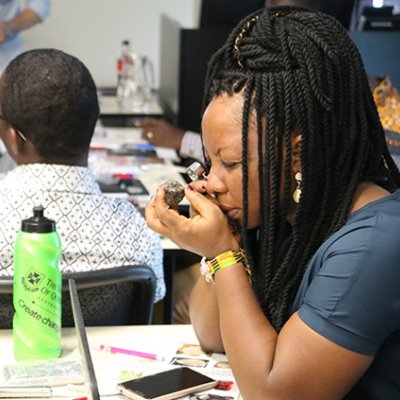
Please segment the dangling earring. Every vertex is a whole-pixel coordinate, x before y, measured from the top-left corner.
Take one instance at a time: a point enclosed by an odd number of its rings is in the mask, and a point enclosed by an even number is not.
[[[299,203],[301,195],[301,186],[302,176],[301,172],[297,172],[295,175],[295,179],[297,184],[297,187],[293,193],[293,200],[296,202],[294,203]]]

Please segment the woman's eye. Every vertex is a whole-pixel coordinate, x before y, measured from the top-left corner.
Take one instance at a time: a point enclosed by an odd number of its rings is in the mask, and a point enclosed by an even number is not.
[[[223,163],[224,167],[228,169],[232,169],[236,167],[237,166],[241,165],[241,161],[225,162],[223,160]]]

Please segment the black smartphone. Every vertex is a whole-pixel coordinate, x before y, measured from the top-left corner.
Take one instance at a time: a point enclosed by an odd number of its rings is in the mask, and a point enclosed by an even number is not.
[[[219,382],[187,367],[181,367],[169,370],[120,383],[116,386],[120,392],[131,399],[138,400],[169,400],[178,398],[186,395],[192,393],[209,389],[216,386]]]

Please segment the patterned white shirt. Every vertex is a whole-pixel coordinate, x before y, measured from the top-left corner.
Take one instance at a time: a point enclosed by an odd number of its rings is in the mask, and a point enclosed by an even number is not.
[[[47,164],[20,165],[7,174],[0,183],[0,276],[12,276],[14,243],[17,232],[21,227],[21,221],[33,216],[33,207],[41,205],[45,208],[45,216],[54,220],[61,239],[63,251],[60,266],[61,272],[76,272],[111,268],[124,265],[146,264],[153,269],[157,278],[157,287],[154,301],[157,302],[165,296],[165,286],[163,268],[163,253],[158,235],[151,231],[139,211],[126,200],[109,197],[102,193],[93,174],[88,168],[82,167]]]
[[[202,142],[200,133],[196,133],[191,131],[186,131],[182,139],[181,145],[179,150],[179,154],[183,157],[190,157],[200,161],[204,164],[204,160]]]

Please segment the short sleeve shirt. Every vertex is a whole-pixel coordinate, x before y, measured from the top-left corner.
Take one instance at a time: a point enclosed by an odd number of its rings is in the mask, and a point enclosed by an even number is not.
[[[351,214],[346,224],[322,245],[312,259],[305,273],[292,308],[308,326],[326,338],[339,345],[356,352],[375,357],[371,367],[345,399],[400,399],[400,215],[400,189],[393,194],[377,201],[373,202]]]
[[[129,265],[146,265],[153,269],[157,280],[154,302],[161,300],[165,295],[165,287],[163,263],[163,252],[158,234],[150,230],[140,212],[125,199],[109,197],[102,193],[91,170],[84,167],[37,163],[18,166],[7,174],[0,182],[0,277],[13,277],[13,257],[15,238],[21,227],[21,221],[31,217],[33,206],[42,205],[45,209],[45,215],[56,222],[57,231],[60,235],[63,250],[59,266],[63,273],[75,273],[105,269]]]

